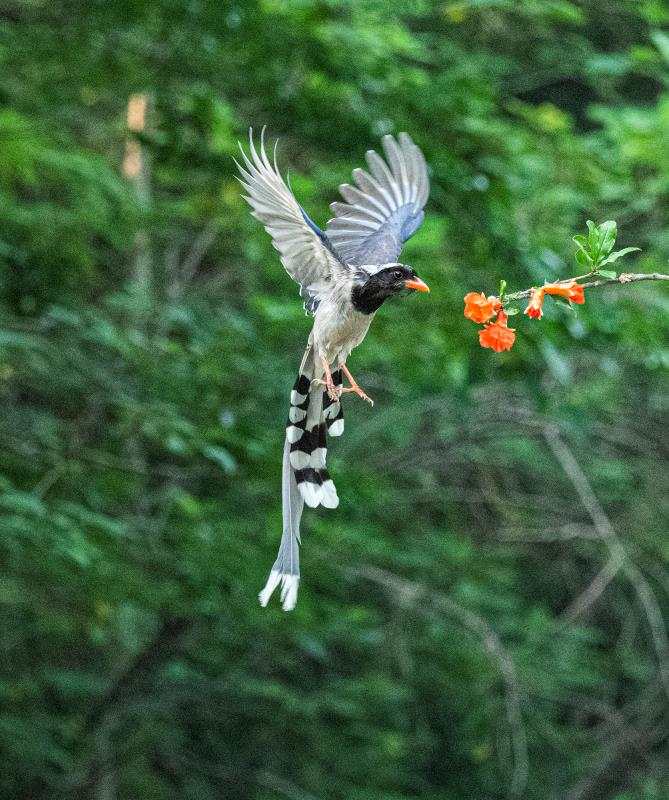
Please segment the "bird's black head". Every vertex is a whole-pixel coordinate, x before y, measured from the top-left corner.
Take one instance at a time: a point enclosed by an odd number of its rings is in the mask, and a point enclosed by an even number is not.
[[[352,302],[355,309],[361,313],[372,314],[382,305],[385,300],[406,290],[411,291],[429,292],[429,288],[415,273],[410,266],[399,264],[389,264],[384,267],[364,280],[355,284],[352,291]]]

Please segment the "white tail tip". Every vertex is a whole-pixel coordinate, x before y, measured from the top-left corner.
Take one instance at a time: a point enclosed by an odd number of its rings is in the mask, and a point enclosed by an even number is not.
[[[281,601],[283,610],[288,611],[293,610],[296,604],[299,585],[299,576],[292,574],[285,574],[272,570],[265,586],[259,594],[259,600],[262,607],[266,607],[275,589],[281,582]]]
[[[321,484],[305,481],[298,484],[298,488],[305,503],[310,507],[315,508],[320,504],[322,496]]]
[[[282,581],[281,598],[283,611],[288,611],[293,610],[296,604],[299,584],[299,576],[295,575],[282,575]]]
[[[339,500],[334,482],[331,479],[327,479],[322,485],[322,493],[321,504],[325,507],[331,509],[337,508],[339,504]]]
[[[282,575],[278,571],[272,570],[270,573],[268,580],[265,586],[259,594],[259,600],[262,607],[266,607],[273,592],[281,580]]]
[[[334,437],[343,435],[344,430],[344,418],[339,418],[341,419],[335,420],[328,428],[328,434]]]

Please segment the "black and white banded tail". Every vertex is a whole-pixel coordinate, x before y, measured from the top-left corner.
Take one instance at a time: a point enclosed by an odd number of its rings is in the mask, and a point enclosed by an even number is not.
[[[331,400],[322,383],[322,370],[316,366],[313,351],[310,346],[305,353],[298,377],[291,392],[283,459],[282,484],[283,532],[278,554],[267,582],[259,597],[262,606],[267,604],[275,588],[281,583],[281,599],[284,610],[291,610],[295,606],[299,582],[299,526],[304,503],[312,507],[336,508],[340,504],[336,489],[326,467],[327,435],[340,436],[344,430],[344,419],[340,400]],[[332,375],[336,387],[342,386],[342,371],[337,369]]]

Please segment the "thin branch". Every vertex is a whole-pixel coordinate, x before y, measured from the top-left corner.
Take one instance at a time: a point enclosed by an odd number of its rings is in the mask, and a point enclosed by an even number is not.
[[[90,703],[83,720],[82,729],[89,733],[102,723],[107,714],[116,706],[123,704],[136,683],[154,670],[180,649],[183,640],[190,627],[190,622],[185,617],[170,617],[163,618],[160,626],[153,639],[116,678],[115,680],[100,697]]]
[[[42,499],[59,478],[65,469],[67,464],[61,463],[56,465],[51,469],[44,473],[43,475],[33,488],[32,492],[37,498]]]
[[[528,780],[528,762],[527,739],[521,712],[521,694],[513,660],[496,632],[486,620],[476,613],[460,605],[447,596],[437,592],[421,584],[407,580],[380,568],[370,566],[349,572],[374,582],[391,591],[402,604],[424,610],[423,600],[427,597],[437,606],[456,619],[466,628],[478,636],[486,649],[497,661],[506,690],[505,694],[506,714],[509,725],[514,756],[514,763],[509,793],[512,798],[522,797]]]
[[[175,265],[171,272],[173,276],[168,292],[171,299],[177,299],[196,274],[205,255],[216,239],[220,228],[218,221],[211,220],[195,238],[181,266]],[[175,262],[179,259],[174,258]]]
[[[268,771],[262,771],[257,777],[258,784],[291,800],[319,800],[316,796],[307,792],[276,774]]]
[[[669,281],[669,275],[658,273],[623,273],[614,278],[600,278],[581,284],[585,288],[594,288],[611,284],[624,284],[641,281]],[[524,299],[530,297],[532,293],[532,288],[517,292],[504,295],[505,301],[512,301]],[[587,275],[557,281],[556,283],[561,284],[566,283],[586,277]]]
[[[97,785],[105,771],[112,768],[114,755],[109,746],[109,737],[112,729],[127,706],[129,699],[137,696],[140,691],[141,682],[151,676],[171,657],[180,651],[183,641],[191,626],[191,622],[187,618],[170,616],[162,619],[161,624],[153,639],[115,679],[100,697],[91,702],[81,721],[80,730],[80,739],[83,744],[90,736],[94,746],[93,753],[85,758],[80,768],[67,777],[69,796],[80,798],[89,797],[93,787]]]
[[[560,620],[568,624],[575,622],[577,618],[585,614],[596,602],[616,576],[625,562],[625,554],[622,548],[612,548],[609,559],[583,592],[574,599],[570,604],[560,615]]]
[[[635,698],[622,712],[618,712],[622,718],[613,719],[603,725],[602,738],[606,745],[585,775],[566,793],[565,800],[585,800],[589,797],[600,796],[603,786],[610,782],[610,788],[626,789],[632,761],[635,753],[643,759],[648,749],[666,739],[667,731],[661,694],[662,690],[656,683],[639,698]]]
[[[196,236],[188,253],[181,266],[181,278],[182,284],[187,284],[193,277],[197,271],[207,251],[215,241],[218,234],[220,225],[216,219],[208,222],[202,231]]]
[[[599,532],[593,527],[568,523],[553,529],[546,527],[539,531],[531,533],[525,530],[520,533],[515,533],[511,529],[504,530],[499,534],[490,534],[498,541],[509,543],[534,544],[538,542],[552,543],[570,541],[576,539],[597,540],[601,538]]]
[[[665,692],[669,698],[669,639],[659,603],[649,582],[630,558],[596,496],[588,480],[568,446],[564,443],[555,427],[547,425],[542,432],[556,459],[573,485],[601,538],[606,541],[610,554],[608,562],[586,589],[563,614],[565,621],[572,621],[590,608],[621,569],[632,584],[643,607],[650,630],[659,665],[659,673]]]

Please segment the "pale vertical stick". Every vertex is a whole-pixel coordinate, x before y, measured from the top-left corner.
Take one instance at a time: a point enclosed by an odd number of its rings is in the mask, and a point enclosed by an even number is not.
[[[145,92],[129,96],[126,120],[129,135],[126,140],[125,152],[122,166],[123,174],[133,183],[140,207],[146,212],[150,204],[150,174],[149,165],[141,144],[134,134],[141,134],[146,128],[149,105],[149,97]],[[137,232],[135,243],[134,280],[141,293],[146,296],[150,293],[152,284],[152,268],[149,237],[145,230],[141,229]]]

